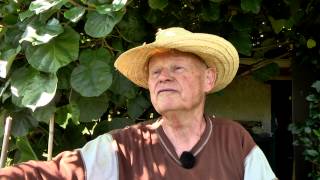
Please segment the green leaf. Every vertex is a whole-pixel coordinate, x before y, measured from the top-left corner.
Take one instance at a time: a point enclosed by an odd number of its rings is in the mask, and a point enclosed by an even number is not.
[[[35,127],[38,125],[38,121],[32,116],[29,110],[25,109],[19,111],[10,113],[10,115],[12,118],[12,125],[11,134],[16,137],[23,136],[27,135],[30,129]]]
[[[202,7],[200,17],[205,21],[209,22],[218,20],[220,17],[220,4],[216,3],[214,3],[210,2],[208,6],[206,6]]]
[[[241,9],[245,12],[251,12],[257,14],[260,12],[261,4],[262,0],[241,0]]]
[[[168,0],[148,0],[148,2],[149,6],[153,9],[158,9],[163,10],[168,4]]]
[[[48,10],[49,9],[59,4],[60,3],[64,3],[67,1],[65,0],[36,0],[32,2],[31,3],[28,10],[33,11],[37,14],[41,13]]]
[[[314,157],[318,156],[319,154],[316,150],[312,149],[306,149],[305,152],[307,155]]]
[[[241,31],[251,32],[252,26],[253,25],[252,18],[248,16],[244,15],[237,15],[232,17],[231,23],[236,30]]]
[[[320,129],[313,129],[313,133],[319,138],[320,138]]]
[[[280,69],[277,63],[271,63],[253,72],[253,74],[252,74],[254,78],[261,81],[265,81],[269,80],[273,77],[279,75],[280,71]]]
[[[108,35],[113,29],[116,24],[120,21],[125,13],[125,11],[117,11],[115,12],[110,12],[106,14],[100,14],[96,12],[89,12],[87,15],[87,20],[84,28],[86,33],[91,36],[97,38],[104,37]]]
[[[54,96],[56,91],[58,78],[53,74],[44,74],[32,68],[28,67],[29,68],[23,67],[13,72],[12,77],[11,86],[11,90],[13,101],[19,106],[28,107],[34,111],[37,107],[44,106],[50,102]]]
[[[35,13],[32,11],[28,9],[29,10],[27,10],[23,12],[19,13],[19,17],[20,21],[23,21],[27,18],[32,17]]]
[[[99,119],[103,114],[107,111],[109,103],[109,97],[105,94],[100,95],[102,96],[96,97],[83,97],[79,95],[75,94],[73,94],[71,100],[71,102],[77,104],[77,108],[78,107],[80,112],[79,121],[82,122],[90,122],[90,121]]]
[[[128,112],[129,116],[133,119],[135,119],[139,117],[144,113],[146,109],[150,107],[151,104],[150,103],[144,96],[141,95],[130,101],[128,103]]]
[[[140,16],[140,15],[132,11],[129,11],[128,9],[128,11],[121,21],[118,25],[117,27],[118,27],[121,33],[125,38],[130,40],[132,41],[141,42],[145,41],[145,39],[147,35],[147,33],[145,29],[145,24],[142,22],[144,22]]]
[[[90,49],[86,49],[81,52],[80,55],[79,60],[82,65],[89,65],[96,61],[99,61],[104,62],[109,64],[113,64],[112,63],[113,56],[112,55],[107,49],[103,48],[101,48],[94,50]]]
[[[55,121],[58,125],[64,129],[67,127],[69,121],[72,117],[72,110],[70,106],[70,104],[64,106],[62,106],[58,108],[57,108],[56,112]]]
[[[29,46],[26,52],[26,56],[29,63],[35,68],[41,71],[56,73],[59,68],[64,66],[77,59],[78,58],[79,44],[80,35],[72,29],[67,27],[62,34],[51,40],[49,43],[37,46]]]
[[[287,28],[291,28],[293,25],[290,20],[282,19],[275,20],[272,16],[268,16],[268,18],[270,21],[273,29],[276,34],[279,34],[280,33],[282,29]]]
[[[113,0],[112,4],[105,4],[96,6],[96,10],[101,14],[106,14],[113,11],[118,11],[122,9],[125,5],[127,1],[128,0]]]
[[[316,41],[313,39],[308,39],[307,43],[307,47],[310,49],[314,48],[315,46],[316,48]]]
[[[314,87],[319,94],[320,92],[320,81],[319,80],[315,82],[312,84],[313,89]]]
[[[89,50],[82,52],[80,58],[80,65],[74,69],[71,75],[71,86],[78,92],[83,96],[88,97],[99,96],[111,86],[112,82],[112,69],[108,63],[108,59],[105,59],[111,57],[110,53],[104,49],[100,49],[95,51]]]
[[[22,137],[18,137],[16,140],[16,145],[19,150],[20,154],[19,153],[19,158],[18,162],[24,162],[30,160],[38,160],[38,158],[30,144],[28,138],[24,136]]]
[[[62,26],[57,19],[53,18],[44,26],[35,25],[31,24],[26,27],[26,30],[22,36],[22,39],[18,42],[21,43],[24,41],[28,41],[31,42],[33,46],[34,46],[47,43],[52,39],[62,33],[63,33],[63,28]]]
[[[117,71],[115,71],[114,76],[113,82],[111,87],[110,88],[111,91],[115,94],[121,95],[126,97],[127,98],[131,99],[135,97],[139,89],[129,80]]]
[[[40,122],[44,122],[48,124],[50,120],[53,116],[56,110],[56,109],[55,105],[51,104],[47,105],[43,107],[41,107],[35,110],[32,114],[32,116]]]
[[[72,7],[74,8],[67,10],[68,11],[64,12],[64,16],[65,18],[70,20],[70,21],[74,22],[74,23],[79,21],[84,14],[85,12],[85,8],[81,7]]]
[[[21,51],[21,47],[19,45],[18,47],[14,49],[10,49],[3,52],[0,52],[0,77],[2,78],[6,78],[7,75],[10,70],[12,64],[15,59],[16,55]]]
[[[244,55],[250,56],[251,55],[252,47],[252,43],[250,39],[250,35],[249,33],[245,31],[240,31],[242,32],[236,32],[232,33],[230,39],[229,39],[236,48],[238,51],[240,53]]]

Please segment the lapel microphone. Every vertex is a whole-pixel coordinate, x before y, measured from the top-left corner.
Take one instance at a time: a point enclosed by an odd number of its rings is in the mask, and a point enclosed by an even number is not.
[[[190,169],[194,167],[195,163],[196,160],[194,155],[190,152],[186,151],[184,151],[181,155],[179,159],[182,165],[182,167],[184,167],[186,169]]]

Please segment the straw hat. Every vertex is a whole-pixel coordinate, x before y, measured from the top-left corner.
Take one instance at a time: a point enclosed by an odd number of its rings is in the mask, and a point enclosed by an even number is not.
[[[239,56],[234,46],[229,42],[221,37],[215,35],[202,33],[193,33],[182,28],[176,27],[160,30],[156,35],[156,40],[149,44],[145,44],[131,49],[125,52],[118,57],[114,65],[120,72],[130,80],[139,86],[148,89],[148,61],[152,55],[164,49],[175,49],[179,51],[192,53],[200,57],[206,63],[208,67],[215,67],[217,72],[215,86],[210,93],[218,91],[226,87],[232,80],[235,76],[239,66]]]

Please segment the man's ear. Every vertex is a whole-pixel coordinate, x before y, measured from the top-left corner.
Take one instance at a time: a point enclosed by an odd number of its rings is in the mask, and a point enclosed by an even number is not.
[[[210,92],[214,87],[215,86],[216,76],[217,72],[216,74],[216,68],[214,67],[209,67],[211,68],[207,68],[205,71],[205,87],[204,89],[206,93]]]

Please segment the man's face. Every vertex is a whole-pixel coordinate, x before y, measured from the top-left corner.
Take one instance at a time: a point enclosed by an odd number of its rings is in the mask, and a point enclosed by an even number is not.
[[[204,63],[200,61],[197,57],[186,53],[174,52],[167,52],[155,55],[149,60],[149,71],[148,84],[152,103],[158,113],[163,114],[170,111],[182,111],[195,109],[199,107],[202,109],[205,101],[205,94],[213,88],[215,77],[214,69],[208,69]]]

